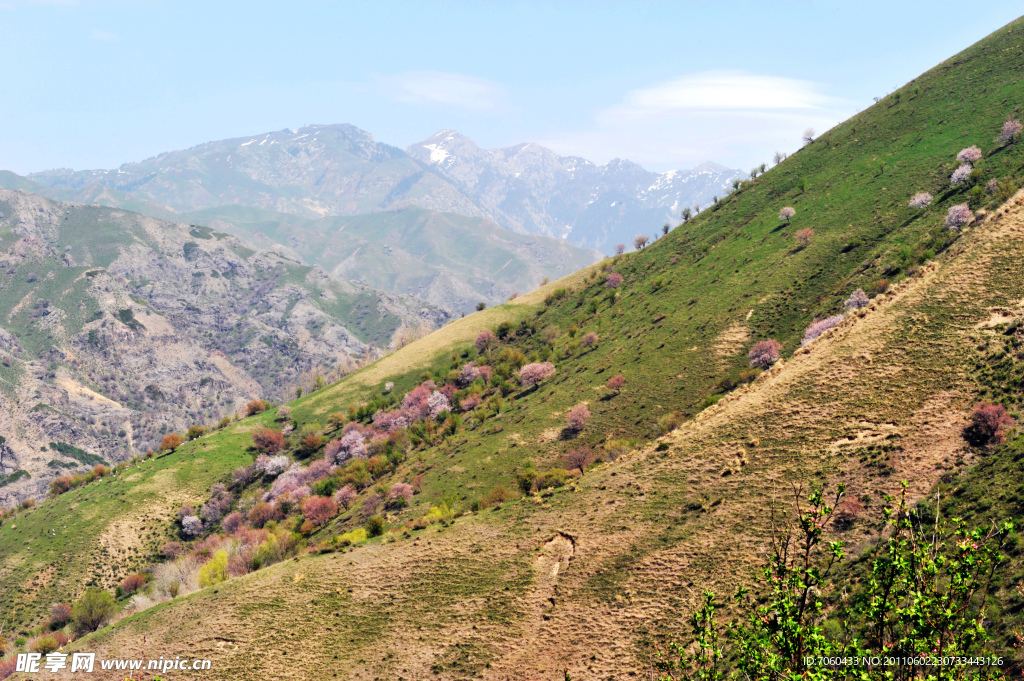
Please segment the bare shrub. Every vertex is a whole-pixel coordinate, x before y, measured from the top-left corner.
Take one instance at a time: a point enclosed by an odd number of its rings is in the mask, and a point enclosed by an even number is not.
[[[815,340],[827,331],[837,326],[844,319],[844,315],[835,315],[814,322],[806,328],[801,344],[806,345]]]
[[[364,518],[369,518],[375,515],[382,502],[382,498],[380,494],[372,493],[365,497],[361,505],[361,511]]]
[[[49,627],[52,629],[59,629],[69,622],[72,616],[72,605],[69,603],[56,603],[51,607],[49,619]]]
[[[910,207],[919,209],[924,208],[931,204],[933,197],[930,193],[924,192],[917,192],[911,199],[908,204]]]
[[[389,344],[389,349],[395,351],[404,347],[419,339],[429,335],[432,331],[431,327],[424,322],[414,326],[404,325],[398,328],[395,332]]]
[[[582,475],[585,473],[585,468],[596,460],[597,456],[592,448],[585,446],[581,446],[569,450],[563,458],[566,466],[569,470],[578,469]]]
[[[990,444],[998,444],[1005,441],[1005,431],[1015,425],[1015,421],[1010,417],[1003,405],[983,402],[977,405],[971,417],[971,424],[963,432],[964,439],[974,446],[982,446]]]
[[[156,565],[153,569],[153,592],[174,598],[180,595],[186,595],[199,589],[198,581],[199,573],[203,561],[194,555],[187,555],[168,562]]]
[[[779,360],[782,347],[781,343],[773,339],[768,339],[756,342],[748,353],[748,358],[750,361],[750,366],[763,369],[767,369]]]
[[[590,417],[590,411],[586,404],[580,403],[571,408],[566,415],[566,428],[571,432],[577,433],[583,430]]]
[[[853,497],[845,497],[835,510],[834,518],[836,523],[841,527],[846,528],[850,527],[863,512],[864,508],[862,503],[857,499]]]
[[[983,155],[979,147],[975,145],[962,149],[956,156],[957,160],[964,163],[974,163],[981,159]]]
[[[964,203],[951,206],[948,210],[945,224],[950,230],[955,231],[970,223],[973,218],[973,214],[968,204]]]
[[[237,468],[232,472],[232,485],[237,488],[243,488],[249,485],[257,477],[257,472],[254,465],[250,465]]]
[[[844,308],[849,311],[862,309],[869,304],[870,300],[865,292],[861,289],[856,289],[844,303]]]

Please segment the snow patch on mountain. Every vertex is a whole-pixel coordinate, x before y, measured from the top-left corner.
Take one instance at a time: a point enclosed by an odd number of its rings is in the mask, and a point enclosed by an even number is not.
[[[438,164],[442,163],[451,156],[451,155],[438,144],[430,144],[423,147],[430,151],[430,159],[431,163]]]

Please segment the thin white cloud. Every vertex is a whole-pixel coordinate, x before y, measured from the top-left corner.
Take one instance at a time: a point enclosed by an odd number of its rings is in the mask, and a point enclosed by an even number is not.
[[[493,111],[499,108],[504,96],[504,90],[497,84],[487,80],[459,74],[430,71],[407,71],[400,74],[376,76],[378,85],[384,95],[397,102],[421,105],[439,106],[463,109],[475,112]]]
[[[705,109],[740,110],[821,109],[829,103],[829,99],[822,95],[817,84],[807,81],[780,77],[759,75],[736,71],[718,71],[690,74],[653,87],[634,90],[626,94],[623,103],[610,111],[629,112],[643,115]]]
[[[717,71],[690,74],[659,84],[629,91],[616,103],[595,112],[589,125],[554,135],[544,142],[561,153],[572,153],[599,160],[621,157],[658,168],[683,167],[708,159],[742,168],[768,161],[775,150],[792,151],[800,145],[800,133],[809,126],[823,132],[855,111],[851,104],[825,95],[821,85],[808,81],[736,71]]]
[[[116,34],[111,32],[98,29],[92,29],[90,33],[90,38],[94,40],[109,42],[120,42],[121,38]]]

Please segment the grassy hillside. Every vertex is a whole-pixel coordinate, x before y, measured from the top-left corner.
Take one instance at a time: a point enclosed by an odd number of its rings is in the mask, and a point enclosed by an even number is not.
[[[257,571],[133,616],[74,645],[112,655],[138,649],[146,635],[149,654],[213,656],[215,678],[304,678],[330,665],[346,678],[555,678],[566,665],[577,679],[647,674],[651,652],[685,630],[685,616],[707,586],[726,592],[752,578],[768,528],[768,509],[790,485],[844,481],[864,508],[841,535],[853,548],[866,547],[879,530],[880,499],[907,479],[915,499],[957,478],[961,501],[978,521],[1016,508],[1009,494],[983,509],[987,476],[1020,484],[1008,458],[1020,441],[998,450],[969,448],[961,436],[970,408],[980,399],[1000,399],[1016,412],[1020,397],[1019,372],[999,337],[1016,349],[1023,301],[1024,211],[1017,198],[1003,205],[1024,177],[1024,147],[992,142],[1024,88],[1004,76],[1023,67],[1019,20],[946,62],[817,140],[703,214],[639,252],[599,264],[510,304],[470,316],[290,406],[298,429],[351,413],[366,426],[376,408],[392,409],[401,396],[423,382],[451,383],[472,359],[492,367],[499,381],[479,387],[489,408],[467,411],[448,433],[388,442],[388,465],[377,466],[353,506],[303,538],[328,555],[308,556]],[[346,545],[331,538],[366,523],[363,504],[398,481],[417,484],[408,505],[383,509],[384,538]],[[563,484],[521,496],[514,492],[525,473],[556,474],[568,449],[589,444],[606,460]],[[802,332],[815,318],[835,314],[858,287],[875,298],[811,345],[800,348]],[[761,375],[748,373],[747,349],[766,337],[780,340],[785,358]],[[548,359],[557,372],[537,388],[503,387],[516,365]],[[970,184],[949,188],[957,152],[976,143],[984,153]],[[988,212],[959,233],[944,227],[946,208],[965,201]],[[995,599],[1004,613],[1016,612],[1011,572],[1001,576]],[[580,433],[566,432],[566,411],[582,401],[592,414]],[[444,502],[464,513],[449,523],[417,523]],[[201,441],[219,447],[252,424],[244,422]],[[472,340],[485,329],[504,337],[479,356]],[[926,211],[907,207],[909,197],[925,190],[936,198]],[[322,451],[301,453],[293,439],[288,454],[303,463],[323,457]],[[1017,620],[1011,619],[993,649],[1012,658],[1005,642]],[[617,373],[626,380],[619,391],[603,387]],[[797,209],[789,223],[777,219],[784,205]],[[802,229],[814,229],[806,246],[794,237]],[[260,489],[257,481],[238,490],[242,498]],[[612,271],[624,279],[616,289],[606,284]],[[494,496],[496,486],[511,490],[515,499]],[[298,530],[295,517],[280,522]]]
[[[137,462],[116,476],[71,491],[0,525],[0,544],[4,545],[0,566],[4,586],[0,593],[0,607],[13,624],[35,621],[54,602],[66,601],[82,589],[93,585],[111,589],[118,581],[155,560],[159,546],[173,539],[172,517],[182,503],[203,501],[210,485],[249,459],[244,451],[245,433],[221,436],[216,442],[193,443],[174,454]]]
[[[1024,289],[1013,265],[1024,253],[1024,209],[1015,205],[1009,214],[966,234],[957,250],[795,357],[708,409],[658,442],[588,472],[577,484],[421,530],[403,531],[347,551],[289,561],[133,616],[74,645],[110,656],[137,650],[147,635],[149,654],[179,654],[180,649],[215,659],[216,676],[250,678],[301,678],[328,664],[348,678],[553,678],[566,665],[575,678],[615,678],[630,671],[644,674],[648,654],[685,630],[684,613],[709,586],[724,592],[752,580],[768,524],[767,511],[796,482],[845,481],[866,508],[840,535],[856,554],[878,533],[882,494],[896,492],[899,479],[911,480],[913,496],[924,497],[939,477],[990,475],[991,468],[1020,482],[1002,457],[972,469],[976,453],[966,448],[959,434],[978,389],[970,369],[983,356],[966,340],[991,334],[975,325],[988,320],[993,307],[1020,314]],[[1014,612],[1016,571],[1007,569],[994,596],[1005,612]],[[1003,636],[993,650],[1013,656]],[[1019,449],[1019,438],[998,452]],[[1020,629],[1012,618],[999,627]]]

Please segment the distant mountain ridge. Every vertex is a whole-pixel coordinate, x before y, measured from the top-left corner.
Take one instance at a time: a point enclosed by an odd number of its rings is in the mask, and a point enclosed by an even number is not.
[[[514,231],[544,234],[566,239],[578,245],[609,251],[618,242],[628,243],[636,233],[650,233],[663,223],[676,221],[682,208],[694,205],[709,205],[714,197],[724,197],[731,189],[732,179],[742,176],[741,172],[708,161],[690,170],[654,173],[629,160],[615,159],[602,166],[580,157],[563,157],[540,145],[529,143],[489,150],[481,149],[470,139],[452,130],[444,130],[406,149],[407,153],[448,179],[465,194],[469,196],[499,224]]]
[[[581,249],[563,240],[536,234],[517,234],[504,229],[489,219],[428,210],[416,207],[350,216],[328,216],[316,220],[240,206],[223,206],[184,215],[191,222],[204,224],[248,240],[256,247],[287,253],[302,261],[323,267],[339,278],[352,280],[394,294],[411,294],[443,309],[470,312],[481,302],[499,304],[515,294],[534,290],[545,279],[557,279],[591,264],[602,257],[596,251]]]
[[[352,125],[316,125],[206,143],[186,150],[169,152],[111,170],[76,171],[65,169],[30,174],[29,178],[48,188],[82,193],[97,184],[182,214],[228,205],[239,205],[315,219],[330,216],[348,216],[414,207],[488,219],[513,232],[561,237],[578,246],[610,251],[616,243],[627,242],[637,233],[651,234],[665,222],[676,220],[682,207],[709,204],[713,196],[724,196],[741,172],[708,162],[689,170],[655,173],[629,161],[616,159],[602,166],[578,157],[565,157],[532,142],[488,151],[457,132],[446,129],[404,150],[376,141],[371,134]]]

